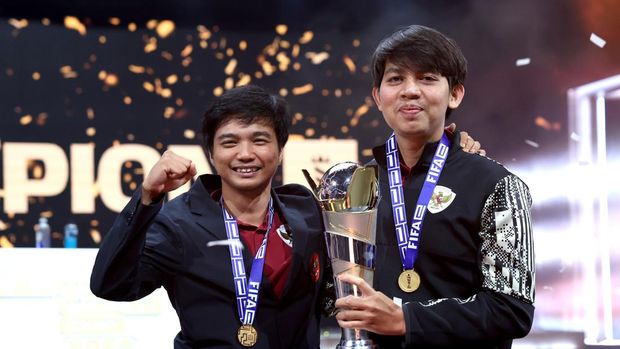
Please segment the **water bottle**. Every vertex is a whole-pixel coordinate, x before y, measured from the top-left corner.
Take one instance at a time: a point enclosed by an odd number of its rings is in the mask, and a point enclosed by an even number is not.
[[[64,226],[64,247],[67,248],[77,248],[78,242],[78,228],[76,224],[73,223],[69,223]]]
[[[35,232],[35,244],[36,248],[49,248],[51,245],[51,230],[46,217],[40,217],[37,229]]]

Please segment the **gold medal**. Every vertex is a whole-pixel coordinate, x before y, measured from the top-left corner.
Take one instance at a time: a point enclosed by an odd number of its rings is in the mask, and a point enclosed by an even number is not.
[[[256,329],[251,325],[245,324],[240,327],[237,333],[237,338],[240,344],[245,347],[252,347],[257,343],[257,339],[258,335]]]
[[[420,285],[420,278],[418,274],[412,269],[402,271],[398,278],[398,284],[400,288],[403,292],[411,293],[418,289]]]

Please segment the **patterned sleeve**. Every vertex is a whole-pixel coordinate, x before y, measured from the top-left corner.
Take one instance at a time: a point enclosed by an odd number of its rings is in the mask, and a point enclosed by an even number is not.
[[[509,175],[499,181],[494,190],[485,203],[482,214],[482,228],[480,234],[482,241],[481,257],[482,261],[483,288],[515,297],[531,304],[534,302],[535,272],[534,251],[532,237],[532,229],[530,215],[530,209],[532,202],[528,187],[516,175]]]

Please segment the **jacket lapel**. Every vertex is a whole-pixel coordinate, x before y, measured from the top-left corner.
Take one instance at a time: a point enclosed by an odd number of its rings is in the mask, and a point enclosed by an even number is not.
[[[282,298],[286,297],[286,296],[298,277],[299,273],[303,273],[303,268],[306,258],[310,258],[308,255],[308,242],[309,234],[313,233],[308,226],[304,217],[300,214],[301,210],[300,208],[291,207],[280,201],[276,194],[273,195],[278,206],[292,233],[293,245],[293,255],[291,267],[283,293]]]

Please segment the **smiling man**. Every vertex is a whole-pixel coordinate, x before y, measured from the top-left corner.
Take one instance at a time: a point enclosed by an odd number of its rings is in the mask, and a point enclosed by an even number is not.
[[[164,205],[162,201],[165,194],[184,184],[196,174],[195,166],[191,161],[169,151],[155,164],[103,240],[91,275],[91,290],[97,296],[111,300],[128,301],[142,298],[161,286],[165,288],[180,320],[181,330],[174,340],[174,348],[318,348],[323,282],[332,278],[324,276],[325,250],[320,211],[310,191],[298,184],[272,188],[271,182],[282,159],[282,149],[287,142],[290,117],[285,101],[254,85],[231,89],[215,100],[204,115],[202,130],[206,149],[218,175],[201,175],[189,191]]]
[[[372,287],[359,278],[345,276],[340,279],[359,286],[363,298],[348,296],[337,301],[339,325],[346,328],[361,328],[375,333],[371,336],[381,348],[511,348],[512,339],[525,336],[532,325],[534,310],[535,267],[530,214],[531,199],[527,186],[500,164],[484,156],[460,151],[460,134],[443,132],[446,117],[461,104],[465,91],[466,60],[456,43],[434,29],[413,25],[395,32],[380,43],[373,54],[373,99],[393,132],[385,144],[373,149],[374,163],[379,165],[379,179],[382,196],[378,209],[376,270]]]

